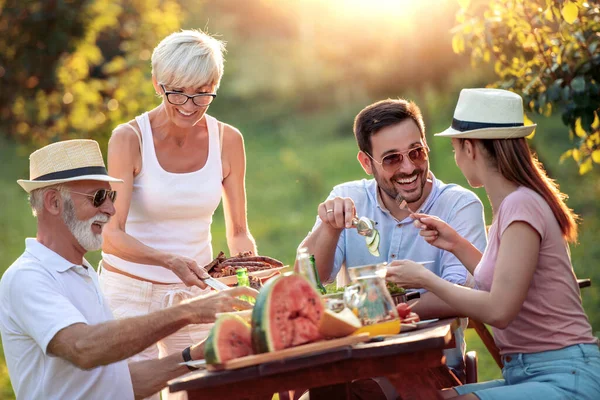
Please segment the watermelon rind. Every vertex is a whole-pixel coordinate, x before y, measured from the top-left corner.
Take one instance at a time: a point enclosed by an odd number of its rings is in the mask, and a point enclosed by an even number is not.
[[[222,358],[217,345],[219,337],[221,333],[221,329],[224,324],[228,322],[240,323],[246,329],[250,329],[250,325],[245,320],[239,316],[231,314],[223,314],[218,317],[213,326],[205,343],[204,356],[207,364],[222,364]]]

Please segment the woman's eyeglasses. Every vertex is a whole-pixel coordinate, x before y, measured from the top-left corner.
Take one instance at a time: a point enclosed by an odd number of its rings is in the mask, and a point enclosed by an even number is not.
[[[90,194],[72,191],[68,192],[81,195],[94,199],[92,200],[94,207],[98,208],[103,205],[108,197],[114,203],[117,196],[117,192],[113,190],[103,189],[98,189],[94,194]]]
[[[405,155],[407,155],[412,164],[416,166],[421,163],[422,163],[428,159],[428,153],[429,149],[424,146],[420,146],[408,150],[403,152],[397,152],[389,154],[383,157],[381,161],[377,161],[369,154],[365,152],[373,161],[381,165],[383,169],[387,172],[395,172],[401,165],[403,161]]]
[[[210,105],[212,101],[216,98],[217,94],[213,93],[201,93],[193,95],[188,95],[184,93],[180,92],[171,91],[167,91],[162,83],[160,85],[167,98],[168,102],[174,105],[182,105],[186,103],[190,98],[196,106],[206,106]]]

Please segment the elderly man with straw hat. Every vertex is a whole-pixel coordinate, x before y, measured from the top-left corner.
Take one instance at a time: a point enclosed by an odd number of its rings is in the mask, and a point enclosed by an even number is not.
[[[84,258],[85,253],[101,248],[103,227],[115,213],[114,202],[117,192],[109,185],[121,183],[119,179],[108,176],[98,144],[91,140],[69,140],[48,145],[30,155],[30,179],[17,181],[30,195],[30,202],[38,223],[36,238],[27,238],[25,251],[8,269],[0,281],[0,331],[11,381],[18,399],[132,399],[152,395],[165,386],[167,381],[188,371],[182,362],[202,358],[203,346],[198,344],[163,359],[128,364],[124,360],[189,324],[214,322],[216,313],[251,307],[235,296],[255,295],[257,291],[247,288],[237,288],[202,297],[190,299],[186,303],[140,317],[115,320],[99,289],[97,273]]]

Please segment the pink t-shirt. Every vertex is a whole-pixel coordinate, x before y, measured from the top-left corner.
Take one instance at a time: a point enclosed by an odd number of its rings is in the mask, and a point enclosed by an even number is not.
[[[538,232],[541,238],[539,258],[525,301],[515,319],[504,329],[493,328],[494,337],[501,354],[520,353],[530,353],[557,349],[576,344],[597,343],[598,339],[593,336],[591,326],[582,306],[577,282],[570,260],[569,248],[563,237],[558,223],[546,201],[534,191],[524,187],[520,187],[503,200],[488,233],[488,245],[474,275],[478,289],[487,291],[491,290],[497,256],[502,235],[511,223],[518,221],[526,222]]]

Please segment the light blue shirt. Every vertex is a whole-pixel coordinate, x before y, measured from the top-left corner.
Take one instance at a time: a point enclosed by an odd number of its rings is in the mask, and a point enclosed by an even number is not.
[[[409,217],[399,221],[389,212],[381,201],[376,181],[363,179],[342,184],[335,186],[328,198],[347,197],[354,201],[357,216],[371,218],[380,234],[379,257],[375,257],[368,251],[364,237],[359,235],[355,229],[343,229],[336,248],[333,269],[329,281],[334,280],[342,268],[405,259],[416,261],[435,261],[425,267],[449,282],[464,285],[470,275],[466,269],[452,253],[440,249],[427,243],[419,233],[419,229],[413,225],[413,220]],[[419,212],[439,217],[483,252],[487,244],[484,215],[482,203],[474,193],[456,184],[446,184],[439,180],[430,172],[432,183],[432,190],[420,208]],[[458,365],[464,352],[464,335],[460,328],[456,333],[456,341],[460,352],[446,352],[448,365]],[[318,216],[313,231],[322,223]],[[346,281],[338,278],[338,285],[346,285]]]

